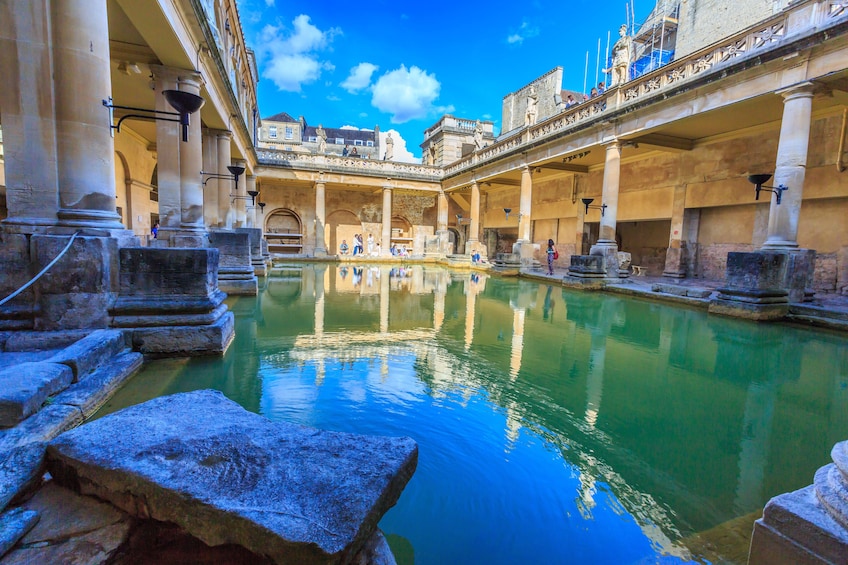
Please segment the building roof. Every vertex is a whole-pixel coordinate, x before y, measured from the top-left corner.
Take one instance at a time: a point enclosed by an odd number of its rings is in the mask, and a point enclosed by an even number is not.
[[[376,132],[373,130],[365,130],[342,128],[333,128],[323,127],[328,140],[332,139],[341,138],[351,141],[357,140],[366,141],[376,141]],[[304,139],[315,136],[317,127],[307,125],[304,129]]]
[[[284,112],[279,113],[269,117],[263,118],[263,121],[282,122],[298,122],[298,120],[294,119],[288,113]]]

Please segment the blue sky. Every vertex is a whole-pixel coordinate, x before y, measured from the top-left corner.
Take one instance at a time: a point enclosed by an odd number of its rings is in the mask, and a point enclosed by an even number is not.
[[[395,153],[402,157],[406,141],[407,160],[420,160],[423,131],[447,112],[461,118],[493,120],[496,133],[500,132],[502,98],[557,66],[564,67],[563,88],[582,91],[587,50],[589,54],[588,88],[594,83],[599,38],[602,61],[607,47],[607,34],[614,43],[618,27],[627,20],[628,9],[626,0],[607,2],[563,2],[472,2],[435,0],[411,3],[384,0],[299,2],[279,0],[237,0],[246,41],[256,52],[260,78],[258,90],[260,112],[263,118],[284,111],[296,118],[302,114],[311,125],[321,123],[326,127],[354,127],[397,131]],[[642,0],[635,3],[636,24],[646,19],[654,3]]]

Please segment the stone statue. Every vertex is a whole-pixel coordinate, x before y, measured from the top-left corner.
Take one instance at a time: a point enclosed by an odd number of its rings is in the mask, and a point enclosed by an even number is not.
[[[427,164],[435,167],[436,161],[436,156],[437,148],[435,142],[430,142],[427,153]]]
[[[611,67],[603,70],[604,73],[612,72],[612,77],[610,83],[610,87],[614,87],[625,83],[630,80],[629,71],[630,64],[633,57],[633,42],[631,37],[627,35],[627,25],[622,25],[619,30],[620,37],[615,44],[613,48],[613,58]]]
[[[525,116],[525,126],[531,126],[535,124],[537,119],[537,102],[538,97],[534,86],[530,86],[530,91],[528,95]]]
[[[480,150],[483,146],[483,127],[481,121],[477,119],[474,134],[474,141],[476,148],[476,150]]]
[[[387,135],[385,142],[386,147],[385,148],[384,160],[393,160],[393,151],[394,151],[393,147],[394,143],[390,131]]]
[[[327,141],[327,136],[321,124],[320,123],[316,130],[316,134],[318,145],[318,152],[323,155],[326,151]]]

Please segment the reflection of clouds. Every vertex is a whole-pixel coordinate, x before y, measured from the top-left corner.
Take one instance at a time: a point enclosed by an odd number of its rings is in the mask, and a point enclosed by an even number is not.
[[[343,397],[354,403],[361,403],[365,401],[367,397],[366,387],[363,381],[356,379],[343,379],[340,383],[340,387],[343,392]]]

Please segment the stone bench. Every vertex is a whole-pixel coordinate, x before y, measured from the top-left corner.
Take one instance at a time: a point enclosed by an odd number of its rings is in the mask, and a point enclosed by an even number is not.
[[[645,269],[641,266],[637,265],[632,265],[631,263],[631,268],[634,275],[635,276],[643,276],[647,273],[645,273]]]
[[[136,517],[174,523],[209,545],[237,544],[280,563],[337,563],[350,561],[373,535],[382,516],[396,502],[417,466],[418,447],[412,439],[367,436],[318,430],[284,422],[273,422],[247,411],[217,392],[206,390],[161,397],[93,421],[56,438],[48,446],[48,469],[59,484],[107,501]]]

